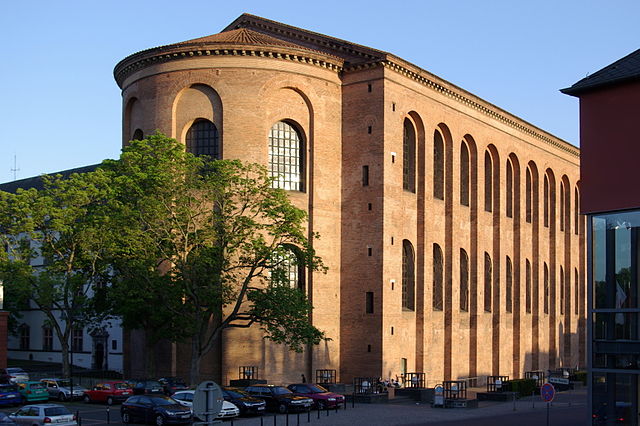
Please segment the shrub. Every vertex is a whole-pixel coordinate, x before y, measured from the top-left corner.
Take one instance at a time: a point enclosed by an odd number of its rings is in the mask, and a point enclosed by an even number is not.
[[[533,379],[513,379],[508,382],[505,390],[513,392],[517,392],[521,397],[532,395],[536,387],[536,381]]]

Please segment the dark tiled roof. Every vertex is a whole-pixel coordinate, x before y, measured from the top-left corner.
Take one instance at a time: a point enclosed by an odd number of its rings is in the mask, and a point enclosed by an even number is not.
[[[38,176],[27,178],[5,183],[0,185],[0,191],[15,193],[19,189],[27,189],[34,188],[39,190],[43,188],[42,175]],[[65,177],[67,177],[75,173],[85,173],[93,171],[100,165],[98,163],[93,165],[85,166],[67,170],[53,173],[50,175],[55,175],[59,174]]]
[[[576,83],[570,87],[561,90],[564,94],[576,95],[605,86],[632,80],[640,79],[640,49],[639,49],[624,57]]]
[[[244,28],[233,30],[177,43],[175,45],[188,45],[199,44],[208,45],[212,44],[266,46],[275,46],[299,49],[305,49],[305,47],[270,36],[259,32]],[[306,49],[307,50],[315,50],[313,49]],[[315,52],[321,52],[317,50]]]

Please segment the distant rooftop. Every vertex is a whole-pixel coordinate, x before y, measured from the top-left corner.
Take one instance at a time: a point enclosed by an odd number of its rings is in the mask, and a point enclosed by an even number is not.
[[[562,89],[561,92],[569,95],[576,96],[586,92],[594,90],[602,87],[640,79],[640,48],[630,54],[592,74],[584,78],[568,88]]]
[[[49,175],[61,175],[64,177],[68,177],[72,174],[77,173],[85,173],[93,171],[100,165],[95,163],[94,165],[90,165],[48,174],[41,175],[0,184],[0,191],[12,193],[16,193],[18,189],[26,189],[35,188],[39,190],[43,188],[42,176]]]

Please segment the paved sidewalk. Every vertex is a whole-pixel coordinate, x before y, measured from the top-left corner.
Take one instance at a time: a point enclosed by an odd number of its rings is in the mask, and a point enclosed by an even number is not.
[[[347,409],[328,413],[322,412],[319,420],[316,411],[312,411],[309,419],[306,413],[298,415],[289,415],[288,426],[297,426],[299,417],[299,425],[321,425],[344,426],[367,425],[397,426],[404,425],[431,425],[435,424],[456,425],[471,424],[475,425],[490,424],[526,426],[545,424],[546,416],[546,404],[537,396],[516,400],[515,407],[513,402],[501,402],[481,401],[477,409],[454,409],[432,408],[429,404],[413,403],[369,404],[357,404],[354,409],[349,405]],[[586,388],[569,392],[558,393],[554,402],[550,408],[551,425],[585,425],[589,420],[586,410]],[[264,426],[278,425],[287,426],[286,417],[281,415],[275,417],[271,414],[263,417],[262,422]],[[261,418],[234,419],[234,425],[249,426],[261,426]]]

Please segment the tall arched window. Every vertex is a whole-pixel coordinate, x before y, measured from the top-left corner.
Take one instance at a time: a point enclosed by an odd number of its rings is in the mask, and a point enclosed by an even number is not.
[[[577,315],[579,314],[579,306],[580,302],[579,291],[579,275],[578,270],[576,267],[574,270],[574,314]]]
[[[506,216],[511,218],[513,217],[514,185],[513,166],[511,160],[507,158],[506,165]]]
[[[469,202],[470,174],[469,172],[470,168],[470,159],[469,150],[467,144],[462,140],[460,151],[460,204],[465,206],[469,206]]]
[[[433,196],[437,199],[444,199],[444,163],[445,159],[444,148],[444,140],[439,130],[435,130],[434,135],[433,180]]]
[[[580,209],[578,188],[575,188],[574,191],[574,234],[577,235],[579,234]]]
[[[484,312],[491,312],[492,298],[492,263],[491,258],[488,253],[485,252],[484,259]]]
[[[269,139],[269,169],[270,175],[273,180],[272,185],[274,188],[278,188],[295,191],[304,191],[303,171],[303,165],[304,161],[303,154],[304,150],[301,135],[291,124],[281,121],[274,124],[270,130]]]
[[[545,227],[549,227],[549,222],[550,204],[549,200],[550,192],[549,180],[547,175],[545,175],[544,180],[544,202],[543,200],[544,206],[543,204],[544,210],[544,225]]]
[[[513,313],[513,269],[511,260],[508,255],[506,258],[506,300],[505,298],[506,306],[506,312]]]
[[[529,167],[527,167],[526,174],[526,197],[525,201],[526,205],[526,223],[532,223],[532,217],[533,195],[532,178],[531,171]]]
[[[560,227],[560,231],[564,231],[565,229],[565,187],[564,182],[561,181],[560,184],[560,224],[559,222]]]
[[[564,270],[562,266],[560,268],[560,314],[563,315],[565,310],[565,290],[566,292],[565,285],[565,281]]]
[[[443,307],[443,255],[439,245],[437,244],[433,244],[433,310],[438,311],[442,311]]]
[[[403,310],[408,310],[413,311],[415,308],[415,260],[414,251],[411,243],[407,240],[403,240],[402,265],[402,306]]]
[[[525,305],[527,313],[531,313],[531,292],[532,276],[531,263],[527,258],[526,262],[525,281]]]
[[[484,164],[485,162],[484,172],[485,188],[484,192],[485,206],[485,211],[491,212],[493,209],[493,171],[491,154],[487,151],[485,151],[485,157]]]
[[[460,310],[466,312],[469,310],[469,259],[467,254],[465,250],[461,248],[460,251]]]
[[[407,191],[415,193],[416,161],[416,134],[415,129],[412,123],[409,119],[404,119],[403,142],[403,189]]]
[[[30,348],[30,327],[26,324],[23,323],[19,328],[19,334],[20,342],[19,346],[21,350],[29,350]]]
[[[219,138],[217,128],[211,121],[204,119],[197,119],[188,130],[186,137],[186,141],[187,151],[197,156],[208,156],[213,159],[220,159]]]
[[[549,313],[549,270],[546,263],[544,263],[544,293],[543,297],[544,297],[543,305],[544,313],[547,314]]]
[[[273,264],[271,271],[271,281],[275,284],[284,284],[302,291],[306,291],[304,267],[300,261],[299,255],[297,251],[294,247],[286,246],[281,246],[274,254],[272,258]]]

